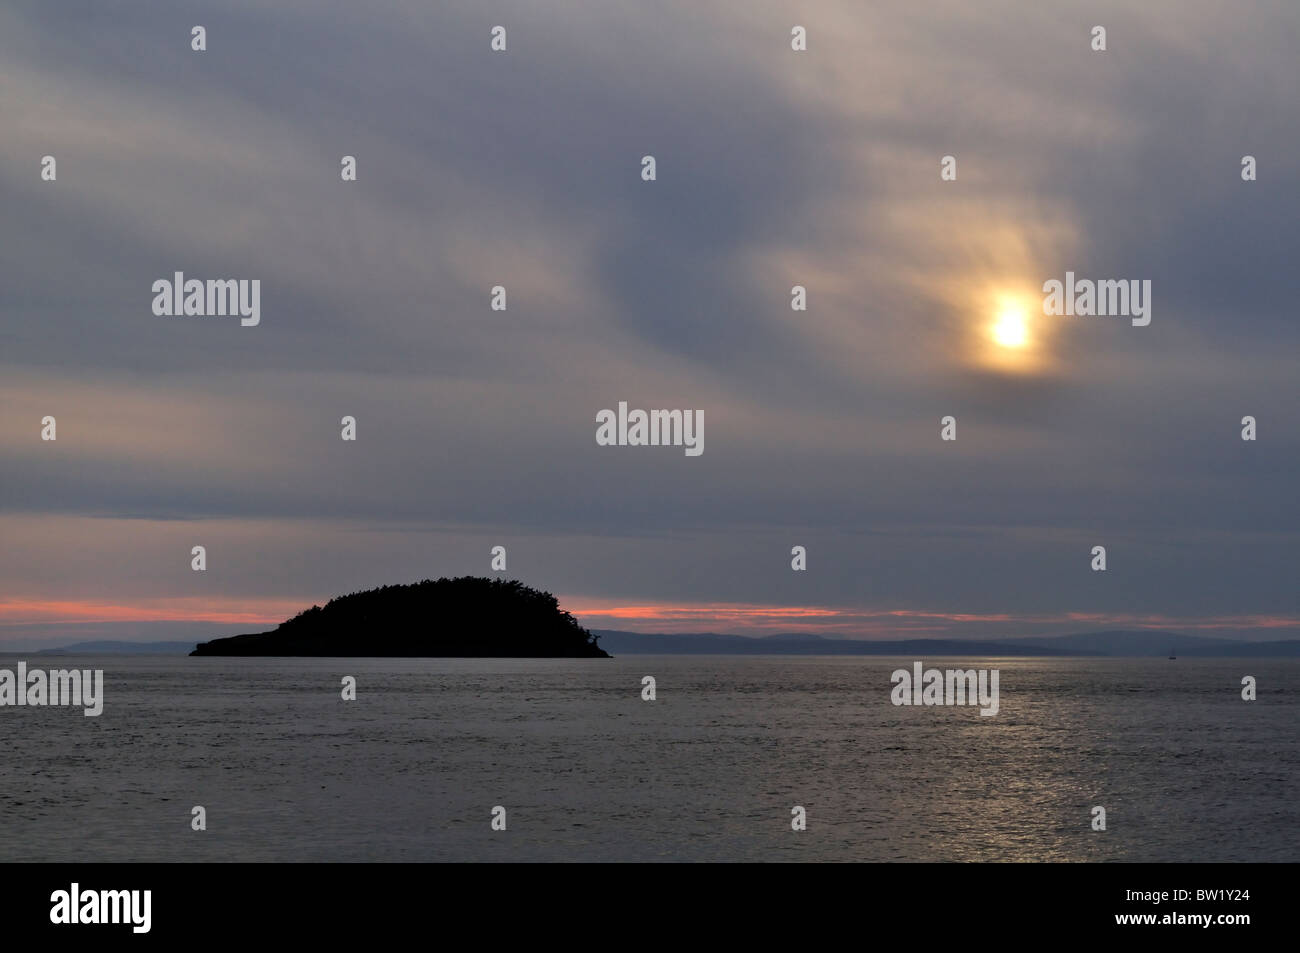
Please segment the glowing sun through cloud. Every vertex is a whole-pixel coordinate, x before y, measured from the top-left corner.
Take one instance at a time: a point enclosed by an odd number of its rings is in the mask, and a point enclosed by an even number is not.
[[[993,338],[997,344],[1007,348],[1022,348],[1027,345],[1029,338],[1027,317],[1024,311],[1017,305],[1008,305],[1001,310],[992,329]]]
[[[999,373],[1016,375],[1049,373],[1051,363],[1050,344],[1047,333],[1048,329],[1041,320],[1036,320],[1036,310],[1041,304],[1027,292],[1007,290],[1004,286],[983,300],[972,315],[970,329],[972,336],[971,358],[986,368]]]

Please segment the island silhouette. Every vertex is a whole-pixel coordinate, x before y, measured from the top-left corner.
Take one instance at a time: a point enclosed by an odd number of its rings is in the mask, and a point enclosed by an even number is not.
[[[199,643],[190,656],[461,657],[521,657],[610,658],[597,644],[599,638],[581,626],[570,613],[561,609],[555,595],[526,586],[518,581],[466,576],[379,587],[333,598],[323,607],[315,604],[271,631],[238,635]]]

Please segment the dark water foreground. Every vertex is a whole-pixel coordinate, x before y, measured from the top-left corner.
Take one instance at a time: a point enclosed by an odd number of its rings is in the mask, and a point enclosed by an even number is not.
[[[1300,660],[925,659],[927,666],[999,669],[1000,712],[987,719],[974,707],[894,707],[889,674],[913,658],[762,658],[645,656],[601,660],[269,659],[9,656],[0,665],[105,669],[104,712],[97,719],[63,708],[0,708],[0,860],[805,860],[1292,861],[1300,859]],[[1259,679],[1258,701],[1241,701],[1240,680],[1247,673]],[[340,678],[357,678],[357,701],[340,699]],[[191,831],[191,807],[206,807],[207,831]],[[808,830],[791,831],[791,807],[807,809]],[[1107,831],[1089,829],[1094,805],[1107,809]],[[657,701],[641,700],[643,675],[657,678]],[[506,807],[507,830],[491,830],[492,808]]]

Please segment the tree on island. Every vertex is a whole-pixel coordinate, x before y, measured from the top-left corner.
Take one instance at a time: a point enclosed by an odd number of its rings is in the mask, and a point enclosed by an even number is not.
[[[424,581],[356,592],[332,599],[324,606],[312,606],[268,632],[241,635],[200,643],[190,655],[206,656],[469,657],[610,657],[570,613],[561,609],[554,595],[523,585],[520,581],[467,576]]]

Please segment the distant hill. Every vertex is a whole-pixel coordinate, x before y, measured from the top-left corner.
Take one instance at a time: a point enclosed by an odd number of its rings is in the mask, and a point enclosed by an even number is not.
[[[249,631],[250,623],[233,624],[224,622],[181,620],[118,620],[107,622],[45,622],[16,624],[0,622],[0,654],[18,653],[35,654],[47,651],[58,652],[76,651],[85,654],[119,654],[135,652],[153,653],[179,651],[182,645],[187,654],[197,643]],[[178,643],[174,648],[153,648],[165,643]]]
[[[196,642],[143,642],[104,640],[77,643],[57,648],[39,650],[34,654],[43,655],[54,655],[77,654],[87,655],[104,654],[189,654],[195,647]]]
[[[1000,656],[1167,657],[1171,648],[1181,657],[1300,657],[1300,640],[1253,642],[1206,638],[1161,631],[1109,631],[1058,636],[979,641],[952,639],[918,639],[896,640],[829,639],[809,632],[753,637],[714,633],[654,634],[612,630],[594,630],[604,645],[616,654],[861,655]]]
[[[1171,648],[1178,657],[1300,657],[1300,639],[1256,642],[1189,636],[1166,631],[1118,630],[1045,637],[1008,638],[1000,641],[976,641],[949,639],[871,641],[851,639],[829,639],[813,633],[794,633],[757,637],[713,633],[669,634],[639,633],[615,630],[592,630],[602,647],[612,654],[874,655],[985,656],[1167,657]],[[193,654],[196,642],[152,642],[99,640],[74,643],[59,648],[39,650],[35,654]],[[222,638],[206,644],[228,641]]]
[[[594,630],[606,647],[616,654],[749,655],[905,655],[1054,656],[1088,654],[1068,649],[997,642],[948,639],[918,639],[882,641],[855,639],[830,639],[811,633],[794,633],[757,637],[710,633],[676,634],[646,634],[615,630]]]
[[[556,597],[514,581],[468,576],[381,587],[331,599],[324,607],[313,606],[269,632],[245,634],[200,643],[190,655],[201,656],[452,657],[535,657],[608,658],[594,636],[558,605]]]
[[[1086,652],[1115,657],[1167,657],[1171,652],[1180,657],[1300,657],[1300,641],[1295,639],[1266,642],[1256,642],[1186,635],[1174,632],[1155,630],[1108,630],[1096,632],[1062,636],[1012,639],[1006,640],[1013,645],[1036,646],[1062,648],[1072,652]]]

